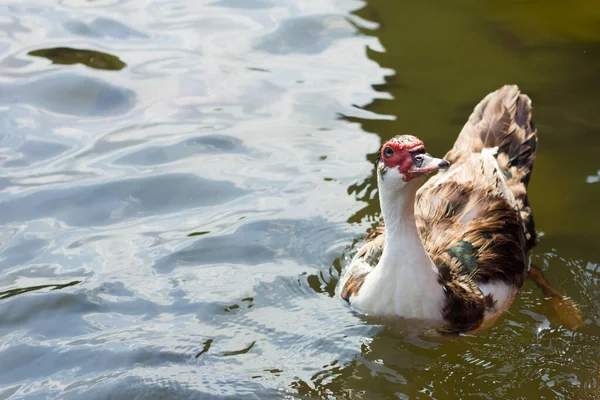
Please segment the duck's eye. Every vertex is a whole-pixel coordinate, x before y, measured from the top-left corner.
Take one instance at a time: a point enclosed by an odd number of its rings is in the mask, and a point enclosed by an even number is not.
[[[413,159],[414,159],[414,162],[417,167],[421,167],[424,160],[424,156],[421,154],[417,154],[419,155],[415,155]]]
[[[392,148],[390,147],[386,147],[384,150],[384,156],[386,157],[390,157],[392,156],[394,152]]]

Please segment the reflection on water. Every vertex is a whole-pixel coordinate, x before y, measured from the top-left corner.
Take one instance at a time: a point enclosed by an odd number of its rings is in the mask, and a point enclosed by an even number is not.
[[[36,120],[30,116],[27,107],[32,105],[37,110],[71,116],[104,118],[127,113],[135,106],[136,98],[135,92],[124,87],[112,84],[109,79],[103,79],[77,73],[51,72],[30,80],[18,79],[4,84],[0,95],[0,111],[3,115],[6,135],[12,135],[17,131],[36,131],[38,138],[51,141],[52,135],[43,135],[45,130],[48,126],[65,127],[64,122],[59,122],[47,115]],[[56,137],[58,143],[51,143],[50,146],[61,146],[63,141]],[[65,129],[77,129],[67,125]]]
[[[4,2],[0,24],[0,224],[0,398],[286,398],[594,398],[600,396],[600,286],[597,170],[599,85],[600,16],[594,2],[583,0],[567,5],[512,1],[502,3],[462,1],[390,2],[380,0],[192,1],[95,1],[64,0],[39,3]],[[417,133],[434,155],[446,152],[478,99],[505,83],[516,83],[533,98],[540,143],[530,195],[541,239],[530,258],[582,308],[586,326],[574,333],[551,322],[541,293],[529,282],[514,305],[495,327],[477,336],[442,337],[405,325],[383,327],[350,311],[333,295],[338,278],[364,233],[379,217],[372,163],[380,141],[398,133]]]

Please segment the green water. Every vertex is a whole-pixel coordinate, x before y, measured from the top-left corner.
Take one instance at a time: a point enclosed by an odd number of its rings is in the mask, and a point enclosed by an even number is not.
[[[396,116],[395,121],[357,120],[366,131],[377,133],[383,141],[395,134],[409,132],[417,134],[426,142],[432,154],[442,154],[449,148],[475,105],[483,95],[507,83],[516,83],[532,98],[539,142],[530,195],[540,241],[531,254],[532,261],[544,267],[548,278],[580,305],[587,323],[577,334],[547,323],[541,315],[544,305],[541,294],[529,282],[507,316],[493,329],[476,337],[425,350],[385,334],[375,337],[363,351],[364,358],[390,368],[375,379],[359,361],[351,372],[331,385],[352,398],[352,390],[366,391],[362,398],[414,397],[453,398],[598,398],[600,373],[599,287],[600,189],[597,177],[600,133],[600,8],[595,1],[564,2],[487,2],[457,1],[391,2],[372,0],[355,14],[378,24],[377,30],[361,30],[363,34],[377,36],[382,47],[368,50],[369,58],[394,71],[375,90],[391,94],[391,98],[375,100],[364,108],[377,113]],[[359,218],[378,214],[378,202],[369,199],[367,207],[358,213]],[[361,186],[373,187],[375,183],[372,177]],[[400,386],[394,383],[400,376],[404,382]]]

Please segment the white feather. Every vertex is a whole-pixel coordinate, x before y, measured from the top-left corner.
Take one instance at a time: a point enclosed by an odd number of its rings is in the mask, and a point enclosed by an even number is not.
[[[493,147],[483,148],[481,151],[481,155],[484,156],[491,156],[495,157],[498,154],[499,148],[500,147],[497,146]]]
[[[518,289],[512,285],[505,282],[498,281],[478,285],[484,296],[490,295],[495,302],[494,308],[486,312],[485,319],[503,312],[507,310],[516,296]]]

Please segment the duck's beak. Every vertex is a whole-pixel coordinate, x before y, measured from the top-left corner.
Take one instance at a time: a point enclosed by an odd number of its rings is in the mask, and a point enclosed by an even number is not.
[[[413,157],[413,166],[407,172],[414,176],[423,175],[441,169],[446,169],[450,166],[450,162],[444,159],[436,158],[427,153],[422,153]]]

